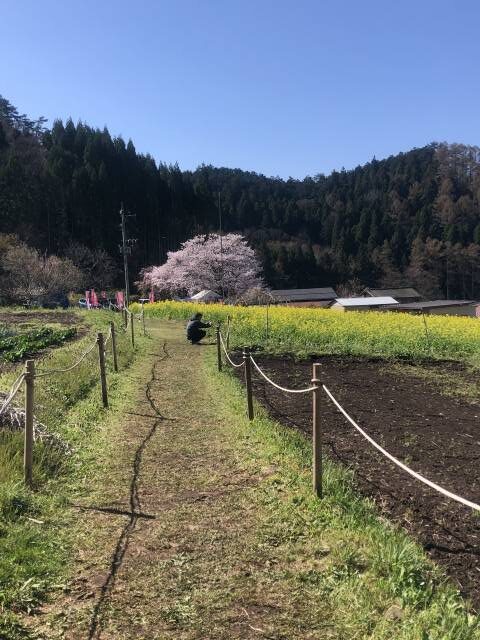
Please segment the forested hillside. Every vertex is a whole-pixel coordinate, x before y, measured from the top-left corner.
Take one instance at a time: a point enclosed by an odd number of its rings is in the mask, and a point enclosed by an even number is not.
[[[273,287],[337,285],[341,283],[391,285],[413,283],[427,295],[480,298],[480,148],[475,146],[433,144],[359,167],[298,180],[283,180],[241,170],[203,166],[194,171],[181,171],[178,166],[157,165],[151,156],[137,153],[133,143],[82,123],[55,121],[49,129],[43,119],[33,120],[21,115],[6,99],[0,97],[0,233],[12,233],[42,251],[68,254],[73,244],[102,249],[118,260],[120,202],[136,217],[129,220],[129,234],[139,239],[132,258],[134,270],[165,261],[167,250],[177,249],[180,242],[199,232],[218,230],[218,192],[220,196],[224,231],[243,232],[262,257],[266,281]]]

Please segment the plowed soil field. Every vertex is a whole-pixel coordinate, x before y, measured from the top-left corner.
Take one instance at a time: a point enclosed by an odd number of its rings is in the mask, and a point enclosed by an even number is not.
[[[475,502],[480,502],[480,404],[460,397],[449,397],[435,384],[417,375],[408,375],[408,364],[393,368],[383,360],[330,356],[315,358],[321,364],[322,380],[345,409],[379,444],[413,469],[445,488]],[[331,458],[352,469],[358,490],[375,501],[383,514],[403,527],[419,541],[431,557],[441,565],[458,586],[462,594],[470,598],[478,610],[480,606],[480,515],[445,497],[417,481],[385,458],[354,430],[325,394],[322,412],[324,452]],[[273,417],[288,426],[311,435],[311,395],[283,394],[254,373],[254,392],[257,399],[266,406]],[[300,362],[287,358],[258,357],[257,362],[270,377],[282,386],[297,388],[309,386],[313,360]],[[450,362],[433,362],[422,365],[427,370],[459,376],[468,383],[468,377],[474,377],[463,365]]]

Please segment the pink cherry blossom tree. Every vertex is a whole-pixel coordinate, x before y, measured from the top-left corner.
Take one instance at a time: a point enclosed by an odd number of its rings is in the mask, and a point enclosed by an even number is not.
[[[183,295],[192,295],[204,289],[209,289],[226,298],[238,296],[250,289],[264,286],[260,274],[261,269],[260,264],[253,250],[241,235],[230,233],[221,237],[217,234],[199,235],[183,243],[178,251],[167,253],[167,262],[160,266],[152,266],[142,271],[139,288],[145,291],[151,288],[160,293]]]

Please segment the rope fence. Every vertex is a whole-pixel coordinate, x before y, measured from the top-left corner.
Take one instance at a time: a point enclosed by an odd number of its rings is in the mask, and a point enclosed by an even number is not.
[[[108,333],[105,339],[104,345],[106,346],[111,339],[112,337],[112,326],[110,326]]]
[[[235,363],[230,357],[228,353],[227,347],[224,341],[224,339],[220,331],[218,331],[219,338],[226,358],[232,367],[237,368],[243,367],[246,363],[243,361],[239,363]]]
[[[96,340],[80,357],[77,361],[68,367],[64,368],[60,368],[41,371],[37,371],[35,374],[35,378],[40,378],[48,376],[55,374],[64,373],[68,372],[78,367],[83,361],[93,350],[96,346]]]
[[[309,393],[315,390],[314,386],[302,389],[291,389],[280,386],[268,377],[259,366],[250,354],[250,359],[255,368],[262,377],[270,384],[274,387],[284,392],[289,393],[296,393],[300,394]]]
[[[103,408],[109,408],[106,365],[107,359],[107,345],[111,344],[113,371],[118,372],[117,330],[112,320],[107,333],[98,332],[95,340],[79,358],[72,364],[66,367],[41,370],[37,371],[35,365],[35,361],[30,359],[25,362],[25,369],[14,382],[0,405],[0,418],[6,411],[24,384],[25,388],[25,406],[24,411],[16,411],[23,416],[25,434],[24,451],[24,478],[27,485],[32,487],[33,447],[35,439],[35,431],[34,427],[35,417],[34,413],[35,397],[35,381],[53,375],[67,373],[79,367],[89,354],[98,348],[98,357],[99,377]],[[123,332],[125,336],[130,330],[131,345],[133,350],[135,346],[134,316],[143,322],[144,334],[146,336],[144,310],[135,316],[125,307],[122,311],[124,319]]]
[[[26,373],[22,373],[15,381],[12,386],[5,399],[0,409],[0,417],[4,413],[18,393],[24,380],[25,374]]]
[[[444,496],[476,511],[480,511],[480,505],[472,501],[462,497],[448,490],[416,472],[387,451],[362,429],[341,405],[328,388],[321,381],[320,371],[322,366],[318,363],[314,363],[312,373],[312,386],[301,389],[291,389],[283,387],[272,380],[261,368],[255,360],[246,346],[243,351],[243,363],[235,364],[230,357],[222,335],[219,326],[217,330],[218,368],[221,372],[221,351],[223,350],[227,360],[232,366],[237,367],[245,366],[245,381],[247,401],[247,410],[249,419],[254,419],[253,406],[253,393],[251,379],[251,364],[266,382],[275,388],[285,393],[294,394],[305,394],[312,393],[312,435],[313,455],[312,464],[313,486],[314,491],[318,497],[322,497],[322,436],[320,415],[321,403],[321,396],[320,391],[324,392],[333,404],[353,427],[376,449],[391,462],[415,479]]]
[[[421,482],[445,496],[475,510],[480,511],[480,505],[477,504],[447,490],[414,471],[387,451],[362,429],[340,404],[326,386],[322,385],[324,391],[336,407],[344,416],[347,420],[367,441],[393,463],[417,480]]]
[[[219,324],[216,331],[218,370],[222,370],[222,352],[227,362],[234,368],[244,368],[248,419],[254,420],[252,368],[271,386],[287,394],[312,394],[312,434],[313,454],[312,465],[313,489],[318,497],[322,497],[322,440],[321,417],[321,392],[323,391],[329,399],[351,425],[378,451],[391,462],[415,479],[444,496],[476,511],[480,511],[480,505],[456,494],[444,488],[413,470],[387,451],[357,424],[325,385],[321,383],[321,364],[313,363],[311,386],[299,389],[286,388],[278,384],[267,375],[253,357],[248,347],[244,347],[242,361],[237,363],[229,356],[228,339],[231,327],[228,322],[227,343],[221,332]],[[118,359],[115,322],[111,321],[107,334],[98,333],[96,339],[80,357],[71,365],[67,367],[35,371],[35,360],[26,360],[25,369],[16,379],[2,401],[0,408],[0,417],[4,414],[21,389],[25,384],[25,409],[24,413],[25,429],[24,462],[25,483],[32,486],[35,380],[58,374],[70,372],[79,366],[94,349],[98,348],[99,375],[103,406],[108,409],[108,395],[106,369],[107,345],[111,342],[111,348],[114,372],[118,372]],[[130,330],[131,346],[135,348],[134,318],[141,322],[146,336],[144,307],[139,314],[133,314],[129,309],[123,308],[124,325],[122,329],[125,336]]]
[[[243,362],[238,364],[233,362],[228,353],[219,325],[216,330],[217,346],[218,370],[222,371],[222,350],[228,362],[234,367],[244,367],[247,407],[247,413],[249,420],[254,420],[252,373],[252,364],[257,371],[268,383],[282,392],[294,394],[303,394],[312,393],[312,433],[313,443],[312,474],[313,490],[318,497],[322,497],[322,443],[320,419],[320,399],[318,374],[320,365],[314,363],[313,367],[312,386],[301,389],[289,389],[279,385],[269,378],[252,356],[248,347],[243,348]],[[230,323],[228,328],[230,332]]]

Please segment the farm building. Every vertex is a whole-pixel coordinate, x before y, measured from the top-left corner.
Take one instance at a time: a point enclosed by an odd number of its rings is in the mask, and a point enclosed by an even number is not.
[[[368,297],[346,298],[336,298],[329,308],[340,311],[357,311],[382,310],[387,307],[398,305],[397,300],[390,296],[386,296],[382,297]]]
[[[191,296],[190,300],[196,302],[210,303],[219,301],[222,297],[212,290],[203,290],[192,296]]]
[[[391,296],[401,304],[417,302],[423,298],[418,291],[411,287],[404,287],[406,288],[378,289],[367,288],[362,292],[365,296],[380,297]]]
[[[422,314],[437,314],[463,316],[467,316],[474,317],[478,315],[477,309],[480,309],[480,306],[478,302],[467,300],[435,300],[431,301],[423,301],[397,305],[391,310],[395,311]]]
[[[283,304],[288,306],[309,307],[328,307],[336,299],[337,294],[332,287],[326,287],[324,288],[294,289],[276,290],[271,290],[271,294],[277,304]]]

